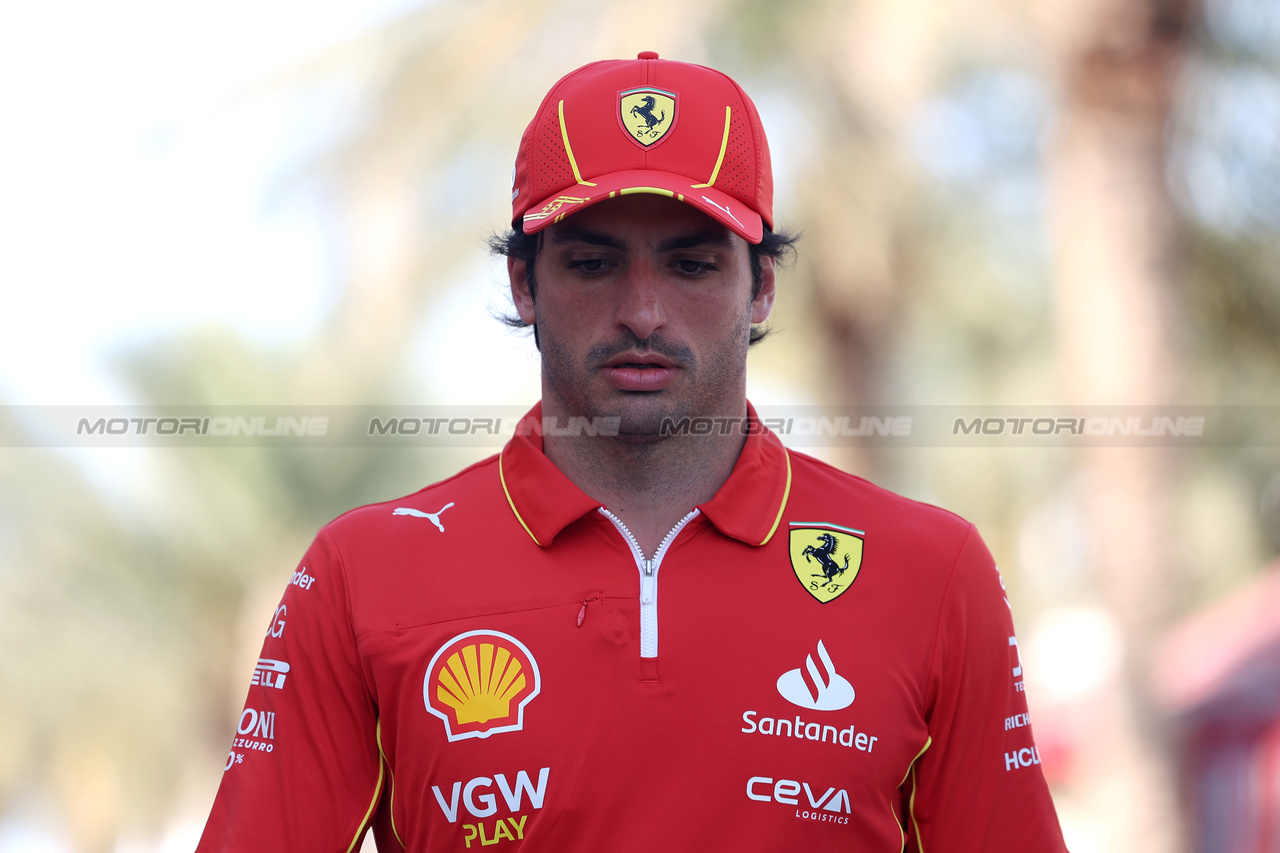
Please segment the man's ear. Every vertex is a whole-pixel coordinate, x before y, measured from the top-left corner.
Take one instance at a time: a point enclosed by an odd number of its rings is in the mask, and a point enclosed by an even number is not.
[[[776,278],[775,259],[770,256],[762,256],[760,260],[762,273],[762,280],[761,285],[751,304],[751,324],[756,325],[764,323],[770,316],[773,306],[776,293]]]
[[[508,257],[507,261],[509,280],[513,301],[518,314],[522,321],[528,325],[533,325],[536,321],[534,298],[529,288],[527,262],[523,260]]]

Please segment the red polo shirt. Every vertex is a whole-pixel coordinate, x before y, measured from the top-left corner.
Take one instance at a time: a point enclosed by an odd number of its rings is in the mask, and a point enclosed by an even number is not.
[[[352,851],[372,824],[381,851],[676,851],[1059,851],[1065,848],[1031,734],[1011,617],[995,565],[972,525],[946,511],[905,499],[782,446],[755,418],[734,471],[713,499],[687,514],[653,555],[641,553],[622,524],[572,484],[542,453],[537,406],[501,453],[410,496],[353,510],[323,528],[295,572],[268,632],[200,851]]]

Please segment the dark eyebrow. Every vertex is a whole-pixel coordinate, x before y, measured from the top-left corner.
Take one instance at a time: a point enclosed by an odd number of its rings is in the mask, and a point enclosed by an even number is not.
[[[665,241],[657,247],[659,252],[666,252],[674,250],[687,249],[710,245],[725,248],[733,248],[733,240],[729,230],[722,228],[708,228],[701,231],[675,237]]]
[[[616,238],[606,234],[568,225],[552,230],[549,235],[553,243],[563,243],[578,242],[610,248],[623,252],[626,248],[624,243]]]
[[[707,228],[699,231],[677,236],[665,241],[658,246],[658,252],[664,252],[710,245],[725,248],[732,248],[733,242],[730,232],[722,228]],[[614,236],[567,224],[550,232],[551,241],[557,243],[579,242],[613,249],[625,252],[626,244]]]

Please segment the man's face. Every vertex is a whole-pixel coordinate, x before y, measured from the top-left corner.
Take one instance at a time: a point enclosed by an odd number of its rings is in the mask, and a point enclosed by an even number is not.
[[[529,293],[523,261],[509,261],[509,274],[517,312],[526,323],[537,323],[542,354],[544,411],[561,416],[621,416],[623,435],[655,436],[664,417],[709,416],[742,417],[745,413],[745,364],[751,324],[766,321],[775,295],[772,258],[763,257],[764,281],[753,299],[748,243],[694,207],[664,196],[636,193],[599,203],[546,229],[535,267],[536,299]]]

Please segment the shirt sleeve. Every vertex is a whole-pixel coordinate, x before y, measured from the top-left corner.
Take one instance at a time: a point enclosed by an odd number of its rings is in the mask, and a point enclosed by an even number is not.
[[[376,705],[361,670],[353,631],[343,562],[327,532],[322,530],[293,574],[269,626],[226,762],[223,778],[197,853],[242,853],[265,850],[307,853],[348,853],[358,848],[382,790],[384,770],[378,746]]]
[[[941,610],[926,708],[930,741],[912,769],[906,791],[914,849],[926,853],[981,853],[1000,850],[1053,853],[1066,850],[1028,718],[1022,670],[1009,606],[996,565],[976,530],[971,526],[952,572]]]

